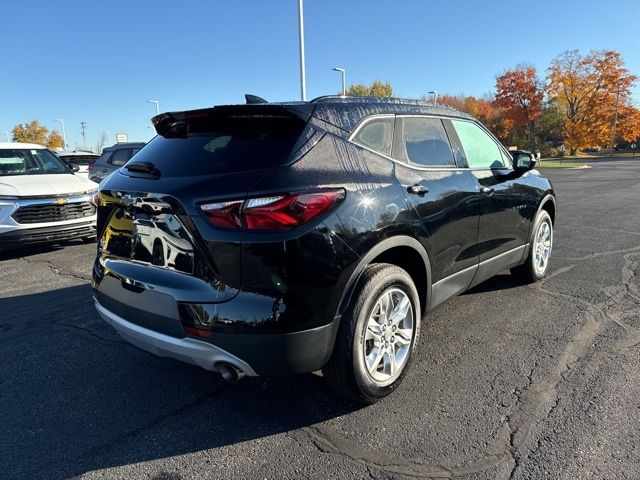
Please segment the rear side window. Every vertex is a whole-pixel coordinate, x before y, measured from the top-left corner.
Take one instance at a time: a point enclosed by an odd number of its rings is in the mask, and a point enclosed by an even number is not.
[[[226,118],[207,126],[199,125],[195,133],[190,133],[184,137],[165,137],[158,135],[136,154],[135,162],[152,162],[164,177],[203,175],[269,168],[286,164],[293,148],[306,124],[298,119],[265,116],[263,117],[240,117]],[[210,132],[201,130],[211,128]]]
[[[423,117],[407,117],[402,119],[402,140],[409,163],[418,167],[448,167],[455,166],[453,155],[444,126],[441,120],[437,118]]]
[[[353,139],[354,143],[358,144],[386,156],[390,156],[393,136],[394,121],[394,117],[385,117],[370,120],[360,127]]]
[[[119,149],[115,150],[109,161],[113,165],[118,167],[124,165],[131,157],[131,149]]]
[[[497,143],[481,128],[473,122],[457,120],[452,120],[453,125],[459,138],[466,155],[469,168],[503,168],[507,166],[506,161],[502,152]]]

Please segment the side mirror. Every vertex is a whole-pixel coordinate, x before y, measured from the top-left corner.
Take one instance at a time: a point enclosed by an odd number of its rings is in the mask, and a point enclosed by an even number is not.
[[[524,172],[530,170],[534,168],[536,163],[536,159],[534,155],[527,151],[522,151],[519,150],[515,151],[511,151],[514,163],[514,170]]]
[[[79,166],[74,164],[70,164],[70,167],[71,169],[74,173],[79,171],[80,169],[80,167]]]

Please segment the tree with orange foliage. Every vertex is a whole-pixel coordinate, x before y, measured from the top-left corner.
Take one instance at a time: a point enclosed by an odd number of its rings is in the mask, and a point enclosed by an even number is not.
[[[438,96],[438,103],[448,105],[458,110],[469,114],[473,116],[483,123],[497,138],[503,141],[508,137],[513,127],[513,123],[504,115],[503,109],[495,105],[495,101],[489,98],[480,98],[472,96],[454,95],[445,94]]]
[[[496,82],[496,97],[495,102],[496,106],[503,108],[505,117],[509,120],[513,126],[527,126],[529,134],[529,143],[531,152],[535,152],[536,148],[535,141],[535,122],[542,112],[542,102],[545,94],[537,75],[536,68],[530,65],[521,64],[497,77]]]
[[[571,154],[575,154],[578,149],[593,146],[600,146],[608,144],[612,136],[613,120],[617,95],[619,102],[619,111],[625,114],[618,119],[619,130],[629,136],[634,130],[633,125],[636,117],[633,115],[630,97],[631,89],[637,78],[625,68],[620,53],[612,50],[592,51],[584,56],[576,50],[563,53],[553,60],[548,70],[548,93],[551,98],[556,100],[564,116],[564,138],[570,149]]]

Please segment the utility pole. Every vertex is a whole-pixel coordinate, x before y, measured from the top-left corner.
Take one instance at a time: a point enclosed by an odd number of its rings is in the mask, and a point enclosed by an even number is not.
[[[301,92],[301,100],[306,102],[306,85],[305,62],[304,32],[303,4],[303,0],[298,0],[299,39],[300,61],[300,70]]]
[[[80,122],[81,126],[81,134],[83,138],[83,150],[86,150],[86,125],[87,125],[85,121],[82,121]]]
[[[615,109],[612,129],[611,144],[610,142],[611,149],[611,153],[613,156],[615,138],[616,136],[616,132],[618,116],[619,101],[620,91],[620,84],[618,83],[617,87],[616,96]]]

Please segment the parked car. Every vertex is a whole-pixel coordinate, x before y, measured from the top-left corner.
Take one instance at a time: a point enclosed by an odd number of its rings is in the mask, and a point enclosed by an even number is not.
[[[93,198],[97,191],[97,185],[85,178],[73,174],[77,167],[70,167],[50,151],[40,145],[23,143],[0,143],[0,251],[35,243],[55,243],[75,239],[92,242],[96,236],[96,209]]]
[[[308,102],[249,104],[161,114],[152,119],[158,134],[135,158],[101,184],[98,214],[99,244],[93,271],[93,293],[98,312],[129,342],[157,355],[173,357],[218,372],[231,382],[243,375],[280,375],[322,370],[327,381],[341,394],[369,404],[393,392],[406,374],[424,316],[441,303],[507,269],[527,283],[541,279],[547,272],[557,206],[552,185],[534,169],[535,160],[527,151],[510,153],[475,119],[454,109],[410,100],[348,97],[324,97]],[[189,261],[154,261],[145,244],[153,231],[166,252],[174,243]],[[124,218],[131,224],[123,234],[134,247],[119,249],[113,224]]]
[[[145,144],[144,142],[131,142],[127,143],[118,143],[110,147],[104,148],[102,154],[93,165],[89,167],[89,179],[97,183],[99,183],[114,171],[121,167],[133,157]]]
[[[69,165],[74,165],[78,167],[76,174],[88,178],[89,170],[100,156],[100,155],[90,152],[78,150],[71,151],[62,151],[56,152],[57,156]]]

